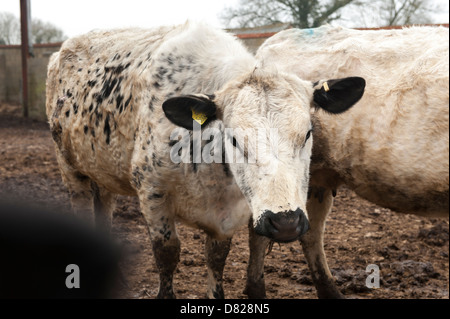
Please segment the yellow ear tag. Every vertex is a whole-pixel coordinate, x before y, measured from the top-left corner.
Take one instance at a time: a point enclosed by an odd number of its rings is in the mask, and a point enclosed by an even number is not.
[[[192,108],[192,117],[195,121],[201,125],[203,125],[207,119],[206,115],[202,113],[199,113],[195,112]]]
[[[330,90],[328,85],[327,82],[324,82],[323,85],[325,92],[328,92]]]

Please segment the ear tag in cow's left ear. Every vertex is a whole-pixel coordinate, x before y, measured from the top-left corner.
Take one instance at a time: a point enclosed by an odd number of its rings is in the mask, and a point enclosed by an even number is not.
[[[323,85],[323,87],[326,93],[327,92],[330,90],[327,82],[324,82]]]
[[[198,113],[194,110],[192,108],[192,117],[195,121],[201,125],[203,125],[207,119],[207,117],[206,115],[202,113]]]

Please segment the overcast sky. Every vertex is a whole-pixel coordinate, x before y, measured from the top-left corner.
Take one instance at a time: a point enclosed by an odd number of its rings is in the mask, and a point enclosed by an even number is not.
[[[223,27],[217,15],[227,6],[234,6],[239,0],[112,0],[76,0],[72,1],[62,0],[31,0],[31,11],[32,17],[41,19],[46,22],[50,22],[63,30],[66,35],[71,36],[87,32],[93,29],[100,28],[105,29],[110,28],[135,26],[142,27],[148,27],[183,23],[188,19],[203,21],[215,26]],[[20,0],[0,0],[0,12],[10,12],[20,17]]]
[[[136,26],[143,27],[148,27],[183,23],[188,19],[204,21],[219,27],[224,27],[218,17],[219,13],[227,6],[236,6],[239,0],[74,0],[70,1],[64,0],[31,0],[31,11],[32,17],[41,19],[45,22],[50,22],[63,30],[66,35],[70,37],[79,34],[98,28],[106,29],[110,28]],[[10,12],[20,17],[20,0],[0,0],[0,12]],[[441,3],[446,10],[444,14],[436,15],[436,21],[440,23],[449,23],[448,8],[448,0],[435,0],[435,3]]]

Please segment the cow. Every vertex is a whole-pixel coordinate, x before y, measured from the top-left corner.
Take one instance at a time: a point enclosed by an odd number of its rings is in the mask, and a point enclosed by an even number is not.
[[[326,218],[331,209],[336,191],[340,185],[345,184],[360,196],[374,203],[401,213],[408,213],[432,217],[448,217],[449,207],[449,28],[437,27],[412,27],[396,30],[363,31],[328,25],[311,29],[292,29],[280,32],[267,40],[259,49],[256,55],[263,65],[277,64],[281,70],[289,71],[306,80],[344,77],[348,74],[365,77],[367,85],[363,98],[353,108],[339,116],[338,120],[321,111],[315,112],[312,117],[314,141],[310,171],[310,196],[307,203],[310,231],[300,239],[319,298],[343,298],[336,286],[328,266],[323,248],[323,235]]]
[[[107,231],[110,227],[116,194],[137,196],[148,227],[155,259],[160,277],[158,298],[174,298],[172,278],[180,257],[180,244],[175,227],[176,220],[204,230],[207,237],[205,246],[208,271],[207,297],[223,298],[222,275],[233,232],[249,222],[255,239],[266,238],[281,242],[289,242],[303,235],[309,228],[306,204],[312,143],[310,109],[321,108],[331,113],[343,113],[363,95],[365,81],[359,76],[336,80],[329,91],[313,87],[312,83],[273,68],[261,68],[253,57],[233,35],[201,23],[187,21],[184,25],[144,29],[125,29],[106,31],[95,31],[67,40],[50,59],[48,70],[46,110],[62,177],[69,190],[73,210],[80,215],[94,215],[97,226]],[[206,135],[212,135],[201,146],[216,154],[223,152],[218,161],[195,160],[181,161],[180,156],[197,157],[193,151]],[[260,143],[270,149],[254,161],[249,160],[257,152]],[[258,130],[258,146],[250,135],[242,136],[251,129]],[[233,160],[239,153],[245,162]],[[271,135],[271,129],[277,130],[276,139]],[[269,146],[276,144],[277,152]]]

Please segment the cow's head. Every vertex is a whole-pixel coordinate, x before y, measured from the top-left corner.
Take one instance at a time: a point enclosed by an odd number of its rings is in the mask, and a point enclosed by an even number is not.
[[[251,209],[255,230],[259,234],[280,242],[288,242],[296,239],[308,230],[309,224],[306,208],[313,129],[310,116],[311,108],[319,108],[334,114],[344,112],[360,99],[364,91],[365,81],[361,78],[350,78],[328,81],[320,88],[293,75],[256,69],[252,73],[230,82],[211,96],[199,95],[180,96],[166,100],[162,106],[167,117],[175,124],[190,130],[201,124],[202,129],[214,120],[222,120],[224,128],[222,134],[227,162],[237,184],[244,195]]]

